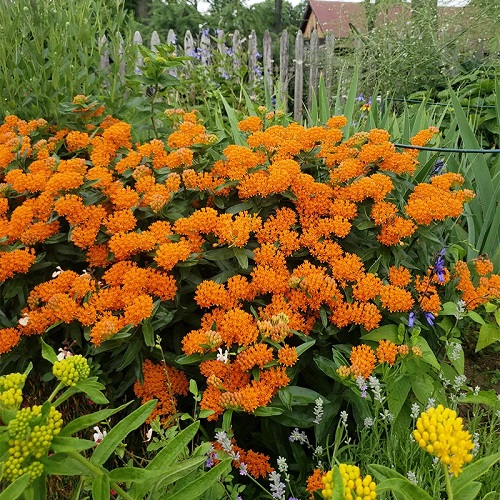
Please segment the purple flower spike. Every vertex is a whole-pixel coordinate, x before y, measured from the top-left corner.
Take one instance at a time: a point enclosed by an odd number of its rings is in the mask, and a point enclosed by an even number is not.
[[[408,317],[408,325],[410,328],[414,326],[415,322],[415,312],[411,311]]]
[[[424,312],[424,316],[427,322],[430,326],[434,326],[434,321],[435,317],[432,313],[428,312]]]

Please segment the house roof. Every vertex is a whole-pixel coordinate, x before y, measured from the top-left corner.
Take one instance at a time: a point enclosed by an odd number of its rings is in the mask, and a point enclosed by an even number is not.
[[[332,32],[335,38],[344,38],[350,35],[350,29],[349,24],[353,24],[360,32],[366,32],[366,20],[363,2],[313,0],[309,0],[300,28],[304,30],[306,23],[313,11],[319,24],[323,32],[329,31]]]
[[[367,21],[364,0],[309,0],[303,18],[301,22],[300,29],[304,32],[312,13],[314,13],[317,22],[323,33],[328,31],[332,33],[335,38],[345,38],[351,35],[351,30],[350,25],[354,26],[360,33],[367,33]],[[393,4],[385,13],[379,12],[377,16],[377,22],[383,22],[401,20],[405,18],[410,12],[410,3]],[[456,12],[459,8],[467,5],[471,0],[438,0],[438,9],[441,15],[445,17]]]

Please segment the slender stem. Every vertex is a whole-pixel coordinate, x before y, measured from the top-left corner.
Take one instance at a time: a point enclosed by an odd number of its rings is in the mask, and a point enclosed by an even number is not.
[[[442,463],[442,467],[444,472],[446,485],[446,490],[448,498],[448,500],[453,500],[453,492],[451,487],[450,476],[446,464]]]
[[[265,488],[254,478],[253,478],[251,474],[248,474],[246,477],[250,478],[253,482],[261,488],[270,498],[274,498],[272,494]]]
[[[95,475],[99,477],[103,477],[104,475],[103,471],[97,466],[93,464],[78,453],[74,451],[69,451],[68,454],[84,465]],[[126,492],[117,484],[113,482],[109,483],[113,489],[125,500],[133,500],[135,499]]]
[[[65,386],[64,382],[60,381],[59,383],[51,394],[48,399],[48,401],[52,403],[53,400],[58,392]]]

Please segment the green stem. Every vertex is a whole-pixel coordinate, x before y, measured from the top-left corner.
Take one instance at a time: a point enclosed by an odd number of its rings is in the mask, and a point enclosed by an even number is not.
[[[57,393],[65,386],[64,382],[60,381],[59,383],[51,394],[48,399],[48,401],[52,403],[53,400]]]
[[[251,474],[247,474],[246,478],[247,477],[250,478],[253,482],[261,488],[270,498],[274,498],[272,494],[265,488],[254,478],[253,478]]]
[[[87,467],[95,476],[102,477],[104,476],[104,472],[100,468],[89,461],[82,456],[78,453],[74,451],[69,451],[68,454],[75,459]],[[125,500],[133,500],[135,499],[126,492],[117,484],[113,482],[110,482],[111,487]]]
[[[442,467],[444,472],[446,485],[446,490],[448,498],[448,500],[453,500],[453,492],[451,487],[450,476],[446,464],[442,463]]]

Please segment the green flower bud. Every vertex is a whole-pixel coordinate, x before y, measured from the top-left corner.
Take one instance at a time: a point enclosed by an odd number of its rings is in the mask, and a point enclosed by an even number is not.
[[[86,379],[90,373],[90,368],[86,359],[81,355],[77,355],[73,356],[69,356],[53,364],[53,373],[56,378],[68,386],[74,386],[80,380]]]

